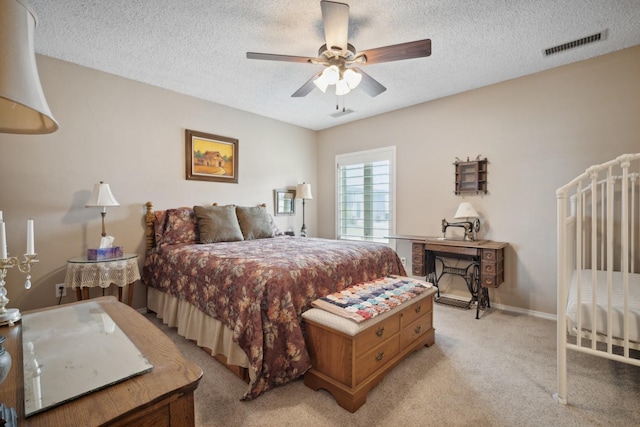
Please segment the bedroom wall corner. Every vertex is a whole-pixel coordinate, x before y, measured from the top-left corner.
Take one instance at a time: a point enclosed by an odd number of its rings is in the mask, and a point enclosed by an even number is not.
[[[459,202],[469,200],[480,214],[482,225],[480,237],[509,243],[505,256],[506,281],[499,289],[490,291],[492,301],[499,305],[552,314],[556,313],[556,223],[555,190],[591,165],[602,163],[627,152],[636,153],[640,147],[640,46],[388,113],[320,131],[318,139],[318,178],[322,189],[317,200],[320,236],[334,237],[335,207],[333,164],[335,155],[392,145],[397,145],[397,234],[439,236],[441,218],[452,220]],[[454,162],[456,157],[472,159],[479,155],[488,158],[488,195],[454,196]],[[442,284],[443,291],[463,297],[469,297],[463,279],[446,275]],[[399,245],[398,252],[410,262],[410,245]]]
[[[60,130],[50,135],[20,135],[0,134],[0,208],[4,213],[10,255],[25,253],[26,219],[35,219],[35,242],[40,262],[33,267],[32,289],[24,290],[24,275],[10,270],[7,277],[9,305],[23,311],[56,304],[55,284],[64,282],[67,259],[83,255],[88,247],[96,247],[99,243],[101,228],[99,209],[84,207],[93,185],[101,180],[108,183],[121,206],[107,209],[106,232],[115,237],[115,244],[124,246],[125,252],[138,253],[140,269],[144,258],[144,204],[151,200],[157,209],[213,203],[253,206],[266,202],[269,213],[273,214],[273,189],[293,187],[302,181],[316,183],[316,132],[225,106],[216,104],[44,56],[37,55],[37,62],[44,91],[53,114],[60,124]],[[185,128],[239,139],[239,184],[185,180]],[[293,217],[274,217],[279,227],[298,231],[303,223],[300,206]],[[316,202],[306,205],[306,222],[312,233],[316,230]],[[143,285],[137,284],[133,306],[137,309],[146,305],[146,293]],[[69,290],[62,303],[75,301],[75,293]],[[91,296],[101,295],[99,289],[93,289]],[[107,293],[116,293],[113,285]]]

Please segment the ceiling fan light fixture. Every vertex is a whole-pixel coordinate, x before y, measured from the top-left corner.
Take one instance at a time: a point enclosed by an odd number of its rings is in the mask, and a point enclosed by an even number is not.
[[[324,93],[326,93],[326,90],[329,84],[328,83],[324,77],[323,73],[321,73],[313,82],[319,90],[320,90]]]
[[[336,89],[337,94],[345,94],[362,84],[362,89],[368,96],[375,97],[386,91],[385,87],[358,67],[358,65],[375,64],[408,59],[427,57],[431,55],[431,39],[426,39],[375,48],[366,51],[358,52],[352,44],[348,43],[349,23],[349,5],[335,0],[320,0],[325,43],[319,48],[317,58],[289,55],[247,52],[247,58],[252,59],[280,61],[321,65],[325,67],[322,72],[313,76],[290,96],[295,97],[304,97],[314,89],[314,85],[325,93],[328,86],[343,81]]]
[[[324,70],[322,74],[322,78],[326,81],[328,85],[336,84],[338,81],[340,77],[340,73],[339,68],[335,65],[331,65]]]
[[[348,85],[350,89],[355,89],[360,83],[362,79],[362,74],[359,73],[351,69],[346,69],[344,73],[344,79]]]
[[[337,96],[345,95],[349,93],[351,89],[350,88],[346,80],[342,79],[343,80],[339,80],[336,84],[336,88],[335,92]]]

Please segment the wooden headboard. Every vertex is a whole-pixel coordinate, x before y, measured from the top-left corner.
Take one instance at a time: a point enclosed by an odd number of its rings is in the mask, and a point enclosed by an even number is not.
[[[145,226],[146,251],[149,252],[155,245],[155,229],[154,231],[155,216],[153,212],[153,205],[150,201],[145,204],[146,208],[145,219],[146,228]]]

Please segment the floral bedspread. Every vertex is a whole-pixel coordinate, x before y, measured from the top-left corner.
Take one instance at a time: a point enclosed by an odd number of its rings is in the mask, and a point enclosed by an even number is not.
[[[311,364],[305,345],[300,314],[311,307],[311,301],[346,288],[354,284],[390,275],[407,275],[395,251],[384,245],[313,238],[289,237],[278,237],[236,242],[207,244],[181,244],[156,248],[147,255],[142,276],[145,284],[185,300],[223,323],[234,333],[233,338],[245,352],[256,375],[243,399],[252,399],[277,385],[286,383],[304,374]]]

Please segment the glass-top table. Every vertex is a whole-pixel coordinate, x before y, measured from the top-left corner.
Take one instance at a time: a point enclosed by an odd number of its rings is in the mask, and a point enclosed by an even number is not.
[[[85,257],[77,257],[68,259],[65,280],[65,285],[75,289],[77,300],[89,299],[89,288],[98,287],[102,288],[103,290],[113,284],[118,285],[118,299],[122,302],[122,289],[128,285],[128,298],[127,302],[130,306],[132,302],[135,281],[140,280],[140,274],[138,266],[138,254],[125,253],[123,256],[115,258],[96,260],[90,260]]]
[[[89,301],[85,303],[25,314],[22,319],[23,364],[24,372],[25,416],[29,416],[52,407],[143,373],[151,371],[153,367],[145,357],[97,302]]]
[[[138,255],[133,253],[126,253],[119,257],[103,259],[89,259],[85,256],[75,257],[67,260],[68,263],[79,263],[83,264],[100,263],[105,263],[121,261],[127,260],[134,259],[138,257]]]

